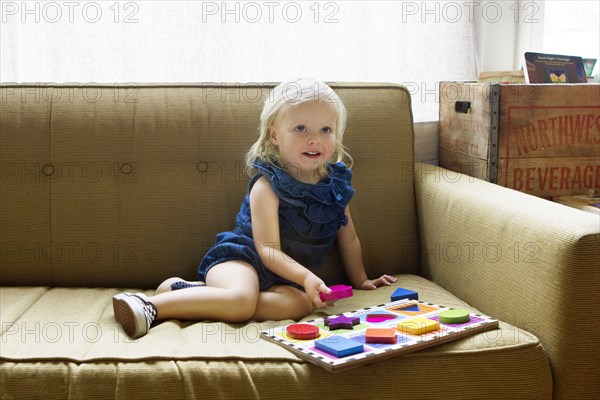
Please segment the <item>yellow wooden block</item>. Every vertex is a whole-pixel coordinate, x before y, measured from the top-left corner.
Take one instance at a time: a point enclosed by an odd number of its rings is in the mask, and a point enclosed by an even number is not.
[[[403,321],[397,324],[397,329],[402,332],[412,335],[419,335],[440,329],[440,325],[438,321],[431,320],[426,318],[419,317]]]

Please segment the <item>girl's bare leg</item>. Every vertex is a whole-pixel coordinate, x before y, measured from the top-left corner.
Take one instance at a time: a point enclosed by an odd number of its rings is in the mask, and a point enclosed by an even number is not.
[[[148,298],[140,293],[123,293],[113,296],[113,311],[116,319],[130,337],[137,338],[146,335],[154,321],[170,319],[193,320],[203,320],[207,319],[226,322],[243,322],[252,319],[260,321],[269,320],[300,319],[312,311],[312,305],[305,293],[293,287],[281,285],[273,287],[264,293],[259,291],[258,275],[253,267],[245,262],[231,261],[214,266],[207,274],[207,286],[182,289],[162,293]]]
[[[294,287],[285,285],[275,285],[267,291],[260,292],[255,312],[251,318],[258,321],[273,320],[282,320],[289,319],[298,320],[312,312],[313,306],[304,292]]]
[[[249,320],[254,316],[259,296],[259,289],[258,276],[254,268],[245,262],[237,261],[230,261],[216,265],[210,269],[207,275],[205,287],[182,289],[168,292],[153,296],[148,299],[156,308],[157,312],[156,320],[176,319],[187,320],[203,320],[207,319],[228,322],[240,322]]]
[[[157,320],[175,319],[188,320],[202,320],[207,319],[228,322],[243,322],[251,319],[259,321],[292,319],[297,320],[309,314],[313,307],[303,291],[287,285],[275,285],[267,291],[259,292],[258,277],[253,267],[245,262],[237,261],[230,261],[212,267],[207,274],[205,287],[181,289],[160,294],[149,298],[157,310]]]

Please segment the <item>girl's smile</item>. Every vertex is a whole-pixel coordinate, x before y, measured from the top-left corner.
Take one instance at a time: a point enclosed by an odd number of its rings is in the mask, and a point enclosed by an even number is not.
[[[304,152],[303,154],[308,157],[310,158],[317,159],[320,155],[322,153],[318,152]]]

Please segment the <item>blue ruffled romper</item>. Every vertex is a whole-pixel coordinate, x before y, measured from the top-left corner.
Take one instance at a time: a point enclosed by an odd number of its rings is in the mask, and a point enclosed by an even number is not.
[[[207,272],[215,265],[232,260],[244,261],[254,266],[257,272],[261,292],[276,284],[295,284],[277,275],[264,266],[256,249],[252,234],[249,194],[254,184],[263,175],[270,181],[279,198],[279,218],[281,250],[302,265],[314,272],[318,269],[331,249],[339,229],[347,224],[348,219],[344,211],[355,192],[351,185],[352,171],[342,162],[328,164],[329,175],[316,184],[308,184],[298,181],[281,168],[267,162],[257,162],[252,165],[259,172],[249,181],[248,190],[236,219],[237,228],[217,235],[215,245],[209,249],[199,265],[198,274],[200,280],[205,281]]]

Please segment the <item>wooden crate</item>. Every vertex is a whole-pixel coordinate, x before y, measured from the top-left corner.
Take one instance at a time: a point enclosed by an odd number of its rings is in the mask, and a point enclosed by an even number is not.
[[[559,195],[584,194],[590,189],[600,192],[600,84],[535,85],[458,82],[440,82],[440,127],[439,160],[440,166],[520,191],[546,198]]]

